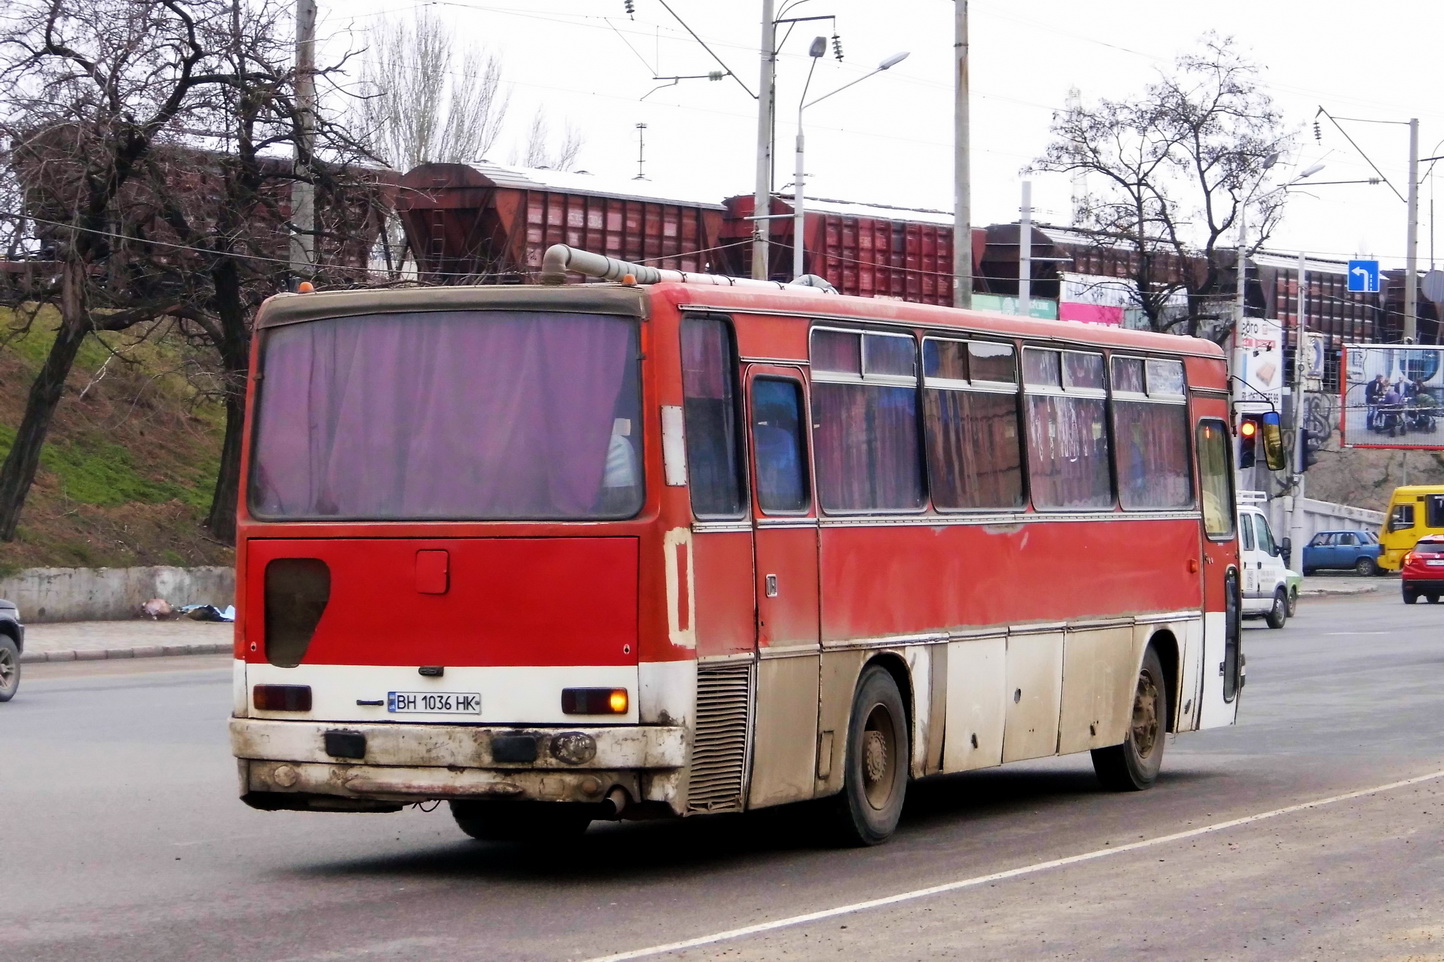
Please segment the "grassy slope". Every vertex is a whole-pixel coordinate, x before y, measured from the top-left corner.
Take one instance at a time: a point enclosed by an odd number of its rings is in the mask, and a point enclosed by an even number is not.
[[[87,340],[69,380],[42,454],[42,466],[29,493],[15,542],[0,543],[0,574],[30,567],[229,564],[231,549],[210,540],[202,526],[209,504],[223,433],[224,416],[221,406],[199,395],[182,374],[186,345],[158,330],[110,334]],[[34,375],[43,363],[54,336],[54,314],[42,315],[29,334],[14,335],[12,315],[0,308],[0,458],[9,453]]]

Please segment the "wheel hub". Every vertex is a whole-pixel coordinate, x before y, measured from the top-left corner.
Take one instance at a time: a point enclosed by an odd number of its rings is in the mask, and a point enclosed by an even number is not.
[[[1135,700],[1132,725],[1134,746],[1140,756],[1147,757],[1152,753],[1158,734],[1159,721],[1156,709],[1158,689],[1151,676],[1143,674],[1139,679]]]
[[[864,742],[864,777],[869,784],[875,784],[883,780],[888,771],[888,751],[885,738],[881,732],[874,730],[865,731]]]

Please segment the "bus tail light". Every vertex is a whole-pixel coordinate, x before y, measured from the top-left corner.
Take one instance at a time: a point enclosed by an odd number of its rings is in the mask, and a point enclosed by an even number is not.
[[[255,709],[263,711],[280,711],[303,712],[310,711],[312,707],[312,688],[307,685],[256,685],[253,689],[253,704]]]
[[[615,688],[567,688],[562,691],[561,703],[563,714],[586,715],[626,714],[629,709],[629,698],[627,689]]]

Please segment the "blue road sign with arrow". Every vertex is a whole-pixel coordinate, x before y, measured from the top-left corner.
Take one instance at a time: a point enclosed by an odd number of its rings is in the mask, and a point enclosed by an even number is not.
[[[1347,279],[1347,292],[1364,293],[1377,293],[1380,289],[1380,279],[1379,262],[1375,260],[1352,260],[1348,262]]]

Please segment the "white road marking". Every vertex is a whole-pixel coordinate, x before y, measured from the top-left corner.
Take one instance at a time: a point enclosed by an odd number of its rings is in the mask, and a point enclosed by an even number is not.
[[[963,879],[874,899],[723,931],[690,939],[647,947],[588,959],[583,962],[625,962],[723,942],[784,928],[861,912],[1041,872],[1196,837],[1258,822],[1293,813],[1444,778],[1444,769],[1429,774],[1238,818],[1199,828],[1020,867],[987,875]]]

